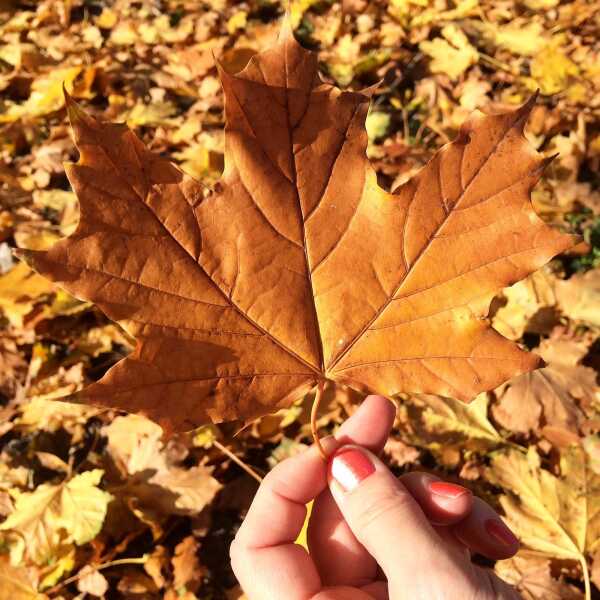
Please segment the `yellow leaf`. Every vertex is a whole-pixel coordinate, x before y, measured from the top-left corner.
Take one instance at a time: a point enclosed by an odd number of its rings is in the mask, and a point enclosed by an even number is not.
[[[562,50],[557,43],[553,43],[537,54],[533,59],[530,66],[531,76],[534,79],[542,94],[549,95],[561,92],[566,89],[571,79],[579,75],[579,69]]]
[[[132,23],[128,22],[121,22],[113,29],[109,38],[112,43],[118,46],[128,46],[136,43],[139,37],[137,32]]]
[[[239,11],[230,18],[227,23],[227,29],[230,35],[234,34],[236,31],[245,29],[247,24],[247,11]]]
[[[522,22],[514,21],[504,25],[498,25],[490,23],[487,26],[489,32],[496,45],[501,47],[515,54],[523,56],[534,56],[546,46],[547,42],[544,38],[544,30],[541,24],[537,22],[532,22],[526,25]]]
[[[452,79],[457,79],[472,65],[478,62],[479,55],[477,51],[469,42],[465,34],[458,28],[454,25],[447,25],[442,30],[442,34],[443,38],[438,37],[431,41],[424,41],[420,43],[419,47],[426,54],[432,58],[430,68],[433,73],[442,73],[447,75]]]
[[[44,569],[44,576],[40,583],[39,587],[42,591],[53,586],[67,574],[71,572],[75,566],[75,548],[69,545],[61,546],[51,559],[51,569],[47,573]]]
[[[23,318],[31,312],[36,303],[44,300],[46,296],[54,292],[54,286],[47,280],[36,273],[23,263],[19,263],[6,274],[0,277],[0,307],[11,324],[17,327],[23,327]]]
[[[69,542],[81,545],[92,540],[100,530],[106,514],[107,506],[113,496],[97,487],[104,472],[97,468],[77,475],[60,485],[42,484],[35,491],[16,494],[15,510],[0,526],[0,531],[9,531],[18,535],[25,543],[25,553],[35,563],[41,565],[51,558],[59,546]]]
[[[546,10],[558,6],[560,0],[524,0],[524,5],[533,10]]]
[[[0,122],[11,122],[23,117],[40,117],[61,109],[64,105],[63,84],[67,91],[77,97],[91,97],[91,88],[95,75],[94,67],[85,68],[80,66],[51,70],[47,75],[37,78],[32,85],[32,91],[27,101],[23,104],[10,106],[4,115],[0,115]]]
[[[586,597],[589,597],[589,577],[585,555],[586,551],[592,552],[600,539],[600,477],[591,470],[583,447],[574,445],[561,452],[560,469],[560,478],[541,468],[540,459],[534,446],[526,454],[513,450],[494,456],[488,474],[490,482],[503,487],[508,493],[499,499],[510,526],[519,536],[524,546],[550,557],[578,561],[581,565],[586,586]]]
[[[176,111],[175,106],[168,102],[156,102],[149,104],[138,103],[130,110],[126,117],[127,124],[131,127],[146,126],[155,126],[164,125],[169,123],[169,119]]]
[[[458,434],[471,441],[479,440],[494,444],[502,443],[503,439],[488,419],[487,415],[488,401],[486,393],[477,396],[469,405],[453,399],[433,396],[421,396],[428,406],[423,415],[423,419],[430,433],[439,436],[444,436],[450,434]]]
[[[118,20],[118,16],[116,12],[112,10],[107,8],[103,8],[102,12],[97,18],[95,22],[98,27],[102,29],[112,29],[116,24]]]
[[[56,431],[61,428],[69,428],[78,423],[83,423],[92,416],[98,412],[97,408],[71,403],[47,400],[40,398],[34,398],[22,407],[22,413],[20,417],[17,421],[18,425],[29,431],[37,431],[41,429],[51,432]]]

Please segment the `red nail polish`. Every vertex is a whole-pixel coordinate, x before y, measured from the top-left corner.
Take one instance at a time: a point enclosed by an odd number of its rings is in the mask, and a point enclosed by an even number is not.
[[[469,494],[469,490],[459,485],[454,484],[442,481],[434,481],[429,484],[429,488],[432,493],[443,497],[447,499],[455,499],[464,495]]]
[[[354,448],[346,448],[336,453],[333,457],[330,463],[330,473],[332,478],[346,491],[350,491],[356,488],[359,483],[375,471],[375,467],[365,453],[358,449]]]
[[[519,543],[518,539],[504,523],[498,519],[488,519],[484,522],[484,526],[488,534],[497,542],[506,547],[511,547]]]

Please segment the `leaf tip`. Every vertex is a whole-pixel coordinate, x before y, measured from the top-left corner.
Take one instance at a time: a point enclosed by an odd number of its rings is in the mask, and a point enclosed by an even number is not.
[[[279,41],[284,41],[291,38],[294,39],[292,23],[291,15],[290,2],[286,2],[286,8],[282,19],[279,33],[278,38]]]
[[[86,117],[85,113],[75,101],[71,95],[68,92],[65,86],[64,81],[62,87],[65,100],[65,104],[67,111],[67,113],[72,126]]]
[[[516,114],[517,118],[514,125],[522,129],[523,129],[537,101],[539,94],[539,90],[537,90],[531,97],[516,110]]]
[[[29,267],[33,268],[34,258],[34,253],[33,251],[21,248],[13,248],[12,253],[14,257],[28,265]]]

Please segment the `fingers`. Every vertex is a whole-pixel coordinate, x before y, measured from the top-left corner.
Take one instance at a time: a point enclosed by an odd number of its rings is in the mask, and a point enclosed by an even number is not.
[[[432,524],[442,526],[451,526],[450,533],[471,551],[496,560],[509,558],[518,551],[519,543],[517,539],[502,521],[500,517],[489,505],[479,498],[473,498],[472,493],[462,486],[443,481],[433,475],[421,472],[411,472],[400,477],[400,480],[412,495]],[[443,531],[443,527],[436,529],[439,533]]]
[[[235,574],[249,598],[263,600],[283,598],[303,600],[312,596],[321,588],[320,578],[313,562],[305,549],[294,543],[302,527],[306,514],[305,504],[318,495],[326,486],[326,470],[325,463],[314,446],[305,452],[282,462],[267,475],[261,485],[231,547],[231,563]],[[339,444],[332,437],[321,441],[327,451],[331,452]]]
[[[321,588],[321,580],[312,560],[303,548],[293,543],[302,528],[306,513],[305,505],[327,488],[326,465],[315,447],[281,463],[266,476],[260,487],[231,548],[232,568],[250,599],[266,600],[270,598],[305,599]],[[383,447],[395,414],[395,406],[381,397],[369,397],[351,418],[347,420],[337,433],[336,437],[354,440],[379,450]],[[335,438],[327,438],[321,441],[327,453],[331,453],[341,444]],[[343,521],[338,515],[338,522]]]
[[[473,497],[470,490],[462,486],[444,481],[433,475],[422,472],[412,472],[401,476],[400,480],[416,501],[431,523],[438,525],[449,525],[459,522],[470,514],[473,504]]]
[[[341,585],[359,586],[372,581],[377,572],[377,563],[358,541],[343,518],[329,491],[326,490],[315,499],[308,530],[308,543],[310,552],[320,574],[324,585],[334,586]],[[368,396],[354,414],[338,430],[334,437],[344,443],[352,443],[366,447],[378,454],[382,451],[394,421],[395,407],[391,402],[380,396]]]
[[[355,446],[345,446],[336,452],[330,461],[329,471],[330,489],[344,517],[354,534],[381,566],[392,588],[403,581],[411,581],[430,564],[432,557],[436,557],[436,564],[447,572],[453,572],[457,570],[448,555],[440,551],[441,541],[416,501],[407,489],[372,453]]]
[[[474,498],[472,510],[467,517],[451,527],[456,538],[473,551],[495,560],[505,559],[515,555],[519,548],[519,541],[504,523],[499,516],[489,505],[479,498]]]
[[[366,397],[354,414],[344,422],[335,434],[335,438],[342,444],[353,444],[365,447],[377,455],[381,452],[386,442],[393,424],[396,412],[396,407],[392,402],[381,396],[371,395]]]

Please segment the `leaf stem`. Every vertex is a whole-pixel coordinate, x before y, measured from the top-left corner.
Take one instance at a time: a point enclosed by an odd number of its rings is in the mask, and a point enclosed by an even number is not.
[[[238,457],[230,450],[225,446],[221,444],[218,440],[213,440],[212,444],[216,447],[251,476],[260,484],[263,479],[260,475]]]
[[[317,420],[317,416],[320,403],[322,396],[324,386],[324,382],[322,380],[318,383],[311,410],[311,428],[313,439],[323,459],[327,460],[327,455],[321,444],[318,433]]]
[[[591,595],[590,576],[588,567],[586,559],[583,553],[579,555],[579,560],[582,568],[585,590],[585,600],[591,600],[592,596]]]

